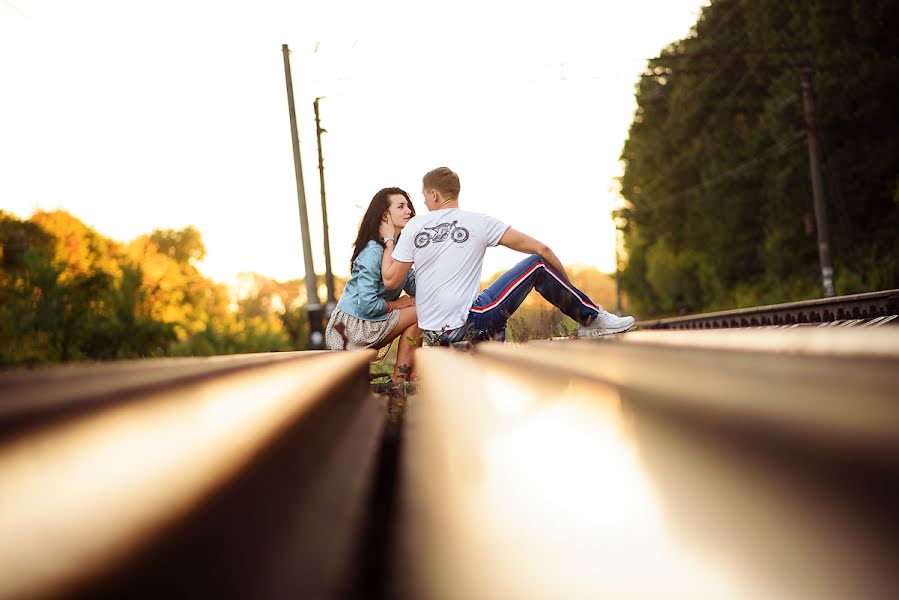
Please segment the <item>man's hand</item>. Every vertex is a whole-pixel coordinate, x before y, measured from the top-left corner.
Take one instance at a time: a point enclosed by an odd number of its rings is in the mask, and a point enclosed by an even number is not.
[[[382,239],[389,238],[393,238],[395,230],[391,215],[388,211],[381,220],[379,227],[379,233]]]
[[[410,296],[405,295],[400,297],[396,300],[388,302],[388,310],[396,310],[405,308],[415,306],[415,298]]]

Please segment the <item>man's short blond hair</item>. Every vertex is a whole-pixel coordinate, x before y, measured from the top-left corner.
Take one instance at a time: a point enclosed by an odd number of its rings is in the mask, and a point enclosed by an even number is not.
[[[424,189],[435,189],[448,199],[457,199],[460,191],[460,181],[458,175],[450,169],[446,167],[439,167],[425,174],[422,181]]]

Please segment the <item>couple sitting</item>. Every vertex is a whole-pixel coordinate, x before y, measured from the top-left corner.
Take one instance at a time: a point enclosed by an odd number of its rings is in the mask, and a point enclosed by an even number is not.
[[[429,214],[417,216],[407,193],[396,187],[378,191],[365,214],[355,244],[351,276],[325,331],[328,349],[378,348],[382,357],[394,339],[401,336],[392,380],[398,382],[410,379],[414,350],[424,336],[426,345],[447,345],[460,341],[504,340],[507,321],[532,289],[580,324],[579,337],[627,332],[635,323],[634,317],[618,317],[602,309],[571,284],[562,264],[549,247],[490,216],[459,209],[460,182],[456,173],[443,166],[424,175],[422,192]],[[485,249],[498,244],[530,255],[482,291],[478,292]]]

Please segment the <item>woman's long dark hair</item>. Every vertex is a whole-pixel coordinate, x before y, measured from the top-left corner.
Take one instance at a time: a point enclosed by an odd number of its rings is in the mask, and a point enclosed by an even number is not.
[[[373,240],[383,247],[385,245],[380,235],[379,230],[381,219],[390,206],[390,196],[398,194],[405,197],[413,216],[415,216],[415,211],[408,193],[397,187],[383,188],[375,194],[362,219],[356,239],[353,245],[354,249],[350,267],[369,242]]]

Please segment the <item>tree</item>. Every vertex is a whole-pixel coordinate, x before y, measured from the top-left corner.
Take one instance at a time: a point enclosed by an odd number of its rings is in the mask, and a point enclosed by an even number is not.
[[[299,281],[285,283],[254,274],[251,292],[234,300],[226,287],[203,276],[194,264],[206,254],[200,233],[193,227],[177,230],[157,230],[124,244],[106,238],[65,211],[37,212],[30,220],[22,221],[0,211],[0,245],[3,249],[3,269],[0,273],[0,365],[35,364],[49,362],[276,351],[304,348],[308,330]]]
[[[894,198],[899,170],[898,128],[887,101],[899,91],[899,65],[895,32],[899,19],[889,0],[867,2],[789,3],[771,1],[714,0],[704,9],[690,37],[673,43],[652,60],[637,87],[638,106],[623,152],[622,194],[626,201],[624,238],[629,258],[621,280],[639,314],[648,317],[810,298],[819,294],[820,283],[802,105],[799,93],[799,68],[806,64],[814,67],[820,135],[825,149],[828,199],[838,292],[847,293],[899,286],[899,250],[896,243],[899,215]]]
[[[193,265],[205,257],[206,251],[200,232],[192,226],[179,230],[154,230],[150,236],[150,240],[155,244],[159,252],[169,257],[180,265]]]

